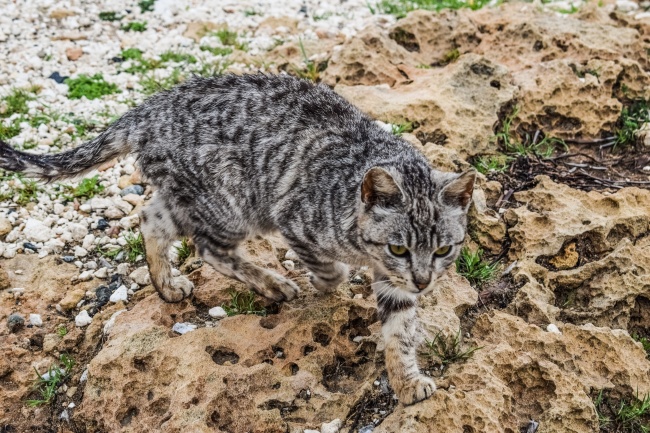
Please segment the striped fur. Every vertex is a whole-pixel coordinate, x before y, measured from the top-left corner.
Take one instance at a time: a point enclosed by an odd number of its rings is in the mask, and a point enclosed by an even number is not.
[[[286,76],[256,75],[193,78],[176,88],[155,95],[126,114],[96,138],[72,150],[56,155],[37,156],[17,151],[5,144],[0,145],[0,167],[49,180],[79,175],[116,156],[133,152],[145,177],[157,189],[153,200],[140,217],[153,284],[165,301],[178,302],[191,294],[192,284],[184,277],[173,278],[165,254],[173,240],[185,235],[192,238],[201,256],[221,273],[248,283],[255,291],[273,300],[290,300],[298,293],[298,287],[285,277],[250,263],[238,253],[238,246],[248,237],[278,230],[313,274],[312,283],[319,291],[330,292],[348,278],[348,265],[370,264],[376,272],[375,288],[386,341],[386,360],[392,383],[402,401],[409,404],[429,396],[436,386],[420,375],[415,361],[416,297],[430,291],[436,279],[454,262],[465,235],[466,216],[474,180],[474,173],[460,175],[437,172],[410,144],[378,127],[375,122],[327,87]],[[388,244],[403,245],[409,249],[409,257],[397,257],[389,251]],[[434,257],[434,252],[442,246],[452,246],[448,256]]]

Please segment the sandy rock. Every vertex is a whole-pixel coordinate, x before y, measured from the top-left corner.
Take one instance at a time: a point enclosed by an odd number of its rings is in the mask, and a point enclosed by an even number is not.
[[[256,31],[256,35],[272,35],[277,33],[284,34],[293,34],[297,31],[299,20],[295,18],[285,16],[281,17],[270,16],[261,21]]]
[[[515,90],[505,68],[473,54],[463,56],[444,70],[415,70],[411,82],[391,88],[380,86],[358,86],[336,85],[335,91],[359,106],[362,110],[379,119],[390,123],[414,122],[419,125],[415,135],[424,143],[432,142],[454,150],[463,157],[489,152],[491,147],[490,138],[493,134],[492,128],[496,121],[502,105],[513,98]],[[461,118],[472,117],[472,123],[462,122]],[[430,86],[433,81],[437,86]],[[461,123],[464,127],[458,128]]]
[[[0,267],[0,290],[6,289],[11,287],[11,282],[8,275],[7,271],[3,268]]]
[[[75,61],[79,59],[83,54],[83,52],[82,48],[78,47],[70,47],[66,49],[65,53],[67,58],[71,61]]]
[[[212,22],[202,21],[196,21],[188,23],[186,29],[183,33],[184,37],[192,39],[196,42],[199,42],[201,38],[207,34],[208,32],[217,30],[226,27],[222,24],[217,24]]]
[[[9,233],[12,229],[13,227],[10,221],[6,218],[0,217],[0,236],[4,236]]]
[[[84,298],[85,294],[85,290],[81,289],[78,289],[67,292],[65,296],[59,303],[64,310],[67,311],[74,309],[80,301]]]
[[[56,20],[61,20],[68,17],[76,15],[75,14],[75,12],[71,10],[65,9],[54,9],[49,13],[49,17]]]

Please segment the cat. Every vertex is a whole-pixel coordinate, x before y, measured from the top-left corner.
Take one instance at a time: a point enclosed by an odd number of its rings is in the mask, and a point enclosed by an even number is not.
[[[286,75],[253,74],[240,76],[226,75],[209,78],[194,77],[170,90],[160,92],[122,116],[97,137],[73,149],[58,154],[36,155],[17,151],[5,143],[0,144],[0,168],[47,180],[78,176],[118,156],[133,153],[144,176],[157,192],[139,217],[153,286],[166,302],[179,302],[190,295],[194,285],[184,276],[173,277],[168,255],[172,242],[183,236],[191,238],[203,260],[225,275],[246,283],[259,294],[274,301],[291,300],[300,290],[294,282],[274,272],[251,263],[240,255],[237,248],[248,237],[278,230],[311,273],[311,283],[319,292],[330,293],[349,277],[349,265],[370,265],[374,272],[373,286],[385,344],[385,360],[390,383],[403,404],[411,404],[430,397],[436,388],[432,379],[420,373],[416,358],[417,340],[416,299],[432,290],[435,282],[455,261],[465,237],[467,217],[476,175],[473,169],[460,175],[435,171],[425,157],[408,142],[388,132],[330,88]]]

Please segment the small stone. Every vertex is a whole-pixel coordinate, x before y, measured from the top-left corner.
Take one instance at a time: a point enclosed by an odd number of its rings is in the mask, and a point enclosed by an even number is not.
[[[148,267],[144,266],[139,268],[132,272],[129,276],[132,280],[140,286],[145,286],[151,284],[151,281],[149,272]]]
[[[298,255],[291,249],[287,251],[285,255],[285,260],[298,261],[299,259]]]
[[[320,433],[320,431],[319,430],[305,429],[304,428],[303,433]]]
[[[122,228],[129,229],[135,227],[139,224],[139,216],[138,214],[134,214],[123,218],[121,218],[119,223]]]
[[[358,430],[358,433],[370,433],[374,430],[375,426],[374,424],[370,424],[363,427]]]
[[[73,256],[64,256],[63,255],[62,260],[67,263],[71,263],[75,261],[75,257]]]
[[[75,325],[78,327],[83,327],[88,325],[92,322],[92,318],[89,316],[88,311],[84,310],[83,309],[75,318]]]
[[[104,230],[108,228],[109,228],[109,226],[108,222],[104,219],[102,218],[97,221],[97,229],[100,230]]]
[[[116,273],[122,275],[127,275],[128,273],[129,266],[128,263],[121,263],[117,266]]]
[[[86,269],[92,270],[96,270],[98,266],[96,261],[88,261],[85,265]]]
[[[70,47],[65,50],[66,56],[70,61],[75,61],[79,59],[83,54],[83,50],[79,47]]]
[[[379,386],[380,385],[380,381],[377,380],[373,382],[374,387],[375,386]]]
[[[82,248],[86,250],[91,250],[93,247],[95,241],[95,237],[93,234],[89,234],[84,237],[82,245]]]
[[[103,279],[107,278],[108,274],[108,271],[106,267],[101,267],[103,268],[100,268],[93,273],[93,277]]]
[[[80,376],[79,382],[82,383],[86,382],[88,378],[88,370],[86,367],[82,373],[81,378]]]
[[[75,241],[79,242],[83,240],[88,234],[88,230],[86,226],[78,223],[71,223],[66,226]]]
[[[334,420],[328,423],[322,423],[321,428],[321,433],[338,433],[342,425],[342,423],[340,419],[334,419]]]
[[[41,316],[38,314],[30,314],[29,316],[29,320],[31,325],[39,327],[42,326],[43,322]]]
[[[552,323],[548,325],[546,329],[549,333],[561,334],[561,332],[558,327],[554,324],[552,324]]]
[[[66,79],[70,77],[68,76],[61,76],[59,72],[53,72],[48,78],[52,79],[53,80],[58,84],[63,84]]]
[[[208,312],[209,316],[216,319],[222,319],[228,316],[226,312],[222,307],[219,306],[211,308]]]
[[[109,298],[110,302],[116,303],[122,301],[126,302],[128,299],[127,287],[123,285],[121,285]]]
[[[110,297],[113,292],[109,287],[103,285],[95,289],[95,294],[97,301],[97,305],[100,307],[104,305],[109,302],[110,298]]]
[[[144,192],[144,188],[140,185],[130,185],[125,188],[124,187],[120,193],[121,196],[124,196],[130,194],[142,195]]]
[[[353,298],[356,299],[363,299],[363,294],[359,293],[357,294],[355,294]]]
[[[65,410],[63,410],[59,417],[60,420],[67,422],[69,422],[70,418],[69,419],[69,414],[66,408]]]
[[[77,276],[76,281],[89,281],[93,279],[93,272],[89,270],[83,272]]]
[[[0,236],[4,236],[9,233],[12,229],[12,223],[7,218],[1,217],[0,218]]]
[[[28,240],[34,242],[45,242],[49,240],[54,236],[52,230],[41,221],[31,218],[26,221],[23,233]]]
[[[77,290],[68,291],[63,299],[58,303],[64,311],[68,311],[74,309],[79,302],[83,299],[85,295],[85,291],[82,289],[75,289]]]
[[[189,323],[175,323],[172,328],[172,331],[182,335],[192,331],[196,329],[197,325]]]
[[[290,271],[294,270],[295,268],[295,263],[291,260],[286,260],[282,262],[282,264],[284,267],[286,269]]]
[[[75,246],[74,251],[74,252],[75,257],[84,257],[88,255],[88,251],[84,248],[79,246]]]
[[[22,328],[24,326],[25,322],[24,318],[20,315],[16,313],[14,313],[9,316],[7,320],[7,326],[10,332],[15,332]]]

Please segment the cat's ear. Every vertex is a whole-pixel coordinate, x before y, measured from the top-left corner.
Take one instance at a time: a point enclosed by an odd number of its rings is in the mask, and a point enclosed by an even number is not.
[[[439,196],[442,203],[448,206],[465,208],[466,210],[472,197],[476,176],[476,171],[472,170],[469,170],[447,182],[447,183],[443,188]]]
[[[361,187],[361,200],[369,207],[375,205],[380,205],[386,207],[390,207],[398,205],[403,202],[403,193],[392,175],[384,169],[379,167],[373,167],[366,172]]]

